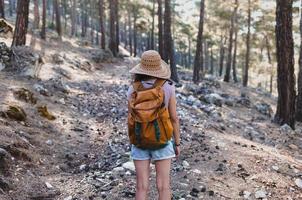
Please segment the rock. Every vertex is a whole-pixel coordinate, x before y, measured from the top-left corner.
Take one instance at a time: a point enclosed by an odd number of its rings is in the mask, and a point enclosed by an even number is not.
[[[52,55],[52,59],[55,64],[63,64],[64,62],[64,60],[60,54],[56,53]]]
[[[217,106],[222,106],[222,105],[224,102],[224,98],[222,98],[219,94],[213,93],[211,94],[205,95],[205,97],[204,98],[207,103],[213,104]]]
[[[297,187],[302,188],[302,179],[298,178],[294,180],[296,181],[295,182],[296,186],[299,186]]]
[[[266,103],[262,102],[263,103],[257,103],[255,106],[256,110],[262,114],[266,115],[267,116],[271,117],[273,113],[273,111],[270,105]]]
[[[88,166],[86,164],[82,164],[83,165],[80,165],[79,169],[81,170],[79,171],[84,171],[88,170]]]
[[[245,191],[243,191],[243,195],[244,199],[249,199],[251,194],[251,192]]]
[[[49,189],[53,189],[53,187],[49,182],[45,182],[46,187]]]
[[[261,199],[266,198],[267,192],[264,190],[262,189],[255,192],[255,198],[257,199]]]
[[[1,177],[0,178],[0,189],[5,190],[3,191],[8,191],[11,187],[10,183],[6,181],[6,180]]]
[[[135,171],[135,167],[133,161],[129,161],[127,162],[122,164],[122,167],[129,170],[133,172]]]
[[[117,172],[125,171],[124,170],[124,168],[122,167],[116,167],[115,169],[114,167],[112,171]]]
[[[276,171],[280,170],[279,169],[279,167],[277,166],[272,166],[272,169]]]
[[[201,171],[197,169],[193,169],[192,172],[196,174],[201,174]]]
[[[4,64],[0,62],[0,70],[1,72],[4,68],[5,70],[5,65]]]
[[[185,160],[182,162],[182,166],[185,168],[189,168],[190,166],[190,164],[186,161]]]
[[[285,124],[280,127],[280,131],[282,134],[286,134],[286,135],[294,133],[293,129],[287,124]]]
[[[9,155],[9,154],[5,149],[1,148],[0,149],[0,159],[5,157]]]
[[[43,86],[38,84],[34,84],[34,86],[33,86],[36,91],[45,96],[49,96],[49,91],[43,87]]]
[[[104,49],[97,49],[99,50],[94,50],[90,52],[91,54],[91,58],[94,62],[99,63],[106,62],[110,62],[112,61],[114,57],[111,51],[108,49],[102,50]]]
[[[52,140],[47,140],[46,143],[47,145],[52,146],[54,144]]]
[[[64,198],[64,200],[72,200],[74,198],[71,196],[67,196],[69,197]]]

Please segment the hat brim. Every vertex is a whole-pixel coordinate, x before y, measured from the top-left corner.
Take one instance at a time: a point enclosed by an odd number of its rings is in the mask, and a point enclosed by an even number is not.
[[[171,76],[171,72],[170,67],[165,61],[161,60],[161,66],[159,70],[155,70],[153,71],[144,69],[144,67],[140,64],[137,65],[130,70],[130,73],[133,74],[139,74],[146,75],[158,78],[167,79],[169,79]]]

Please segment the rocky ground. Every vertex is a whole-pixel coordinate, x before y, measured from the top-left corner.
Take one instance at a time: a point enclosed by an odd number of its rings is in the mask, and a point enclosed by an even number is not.
[[[0,73],[0,200],[51,199],[69,200],[82,199],[105,199],[110,200],[133,199],[135,192],[135,171],[130,157],[126,123],[127,108],[126,93],[130,81],[129,68],[138,61],[129,57],[116,59],[111,57],[109,52],[104,52],[66,39],[62,42],[52,39],[46,43],[32,37],[31,48],[18,49],[11,52],[2,43],[0,55],[14,54],[18,59]],[[286,125],[281,127],[271,122],[276,103],[276,99],[263,91],[224,83],[212,77],[207,77],[198,85],[193,85],[190,81],[191,75],[190,71],[180,70],[181,84],[177,86],[178,111],[181,121],[182,152],[179,160],[174,160],[171,172],[173,199],[302,199],[302,126],[298,123],[295,131]],[[157,199],[154,166],[152,164],[150,199]],[[12,63],[5,57],[5,63]]]

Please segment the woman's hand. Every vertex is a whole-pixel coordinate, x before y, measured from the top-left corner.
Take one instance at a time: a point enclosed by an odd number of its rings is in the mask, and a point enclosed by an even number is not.
[[[180,146],[176,146],[175,149],[176,158],[179,158],[180,154]]]

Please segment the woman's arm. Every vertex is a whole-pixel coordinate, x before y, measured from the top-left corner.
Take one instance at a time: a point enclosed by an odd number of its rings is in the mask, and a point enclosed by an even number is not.
[[[176,99],[174,91],[173,94],[170,99],[169,104],[168,110],[169,110],[170,117],[173,128],[174,139],[177,146],[178,145],[180,144],[180,131],[179,118],[177,114],[176,107]]]

